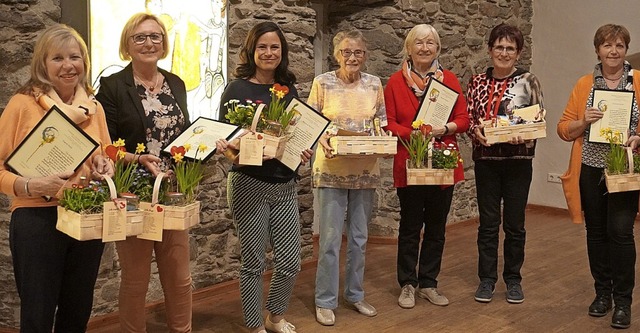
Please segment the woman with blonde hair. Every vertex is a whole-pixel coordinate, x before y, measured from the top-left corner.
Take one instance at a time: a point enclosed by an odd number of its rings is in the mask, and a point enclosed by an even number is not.
[[[85,332],[92,308],[93,293],[104,245],[101,240],[78,241],[56,229],[58,199],[63,189],[80,183],[80,177],[98,179],[113,175],[113,165],[104,158],[100,149],[96,149],[76,172],[69,172],[43,177],[25,177],[8,170],[4,164],[7,158],[53,106],[57,107],[82,130],[103,146],[109,144],[110,140],[102,107],[93,97],[93,90],[89,83],[90,60],[85,43],[75,30],[65,25],[57,24],[45,30],[36,43],[31,63],[31,78],[9,101],[0,118],[0,191],[12,198],[9,240],[17,289],[20,299],[20,332]]]
[[[185,84],[179,77],[158,67],[158,61],[168,56],[169,44],[166,27],[156,16],[145,13],[137,13],[129,19],[122,30],[119,50],[121,59],[132,61],[122,71],[101,79],[97,98],[104,106],[110,134],[113,140],[124,139],[128,153],[136,151],[136,145],[141,143],[146,145],[148,153],[140,155],[126,153],[125,162],[136,161],[154,175],[168,168],[168,158],[160,159],[160,152],[187,128],[190,122],[187,108]],[[154,253],[163,290],[167,325],[171,332],[190,332],[192,315],[192,281],[190,272],[189,235],[187,230],[163,230],[161,242],[141,239],[134,236],[115,243],[121,268],[121,282],[119,296],[119,308],[120,328],[122,332],[146,332],[145,304],[151,272],[152,257]]]

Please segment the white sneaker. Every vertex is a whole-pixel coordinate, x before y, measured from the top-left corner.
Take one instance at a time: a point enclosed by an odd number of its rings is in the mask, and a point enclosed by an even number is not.
[[[415,305],[415,288],[410,284],[406,284],[404,287],[403,285],[400,295],[398,299],[398,305],[402,308],[409,309],[414,307]]]
[[[333,326],[335,323],[335,315],[333,310],[332,309],[324,308],[316,306],[316,319],[319,324],[326,326]]]
[[[449,300],[443,295],[438,292],[436,288],[420,288],[418,292],[418,296],[425,299],[429,300],[432,304],[440,306],[445,306],[449,304]]]
[[[265,320],[265,327],[267,331],[269,331],[279,333],[296,333],[294,325],[282,318],[279,322],[275,323],[271,321],[270,314],[268,314]]]
[[[347,301],[347,305],[352,308],[359,312],[359,313],[369,317],[373,317],[377,315],[377,311],[374,307],[364,300],[359,301],[354,303],[348,302]]]

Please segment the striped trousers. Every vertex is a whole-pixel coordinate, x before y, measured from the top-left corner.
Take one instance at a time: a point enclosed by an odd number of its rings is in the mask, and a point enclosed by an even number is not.
[[[246,327],[253,328],[263,325],[262,308],[262,275],[266,268],[266,253],[268,244],[272,243],[273,251],[274,272],[271,281],[265,309],[274,314],[281,315],[286,311],[300,267],[300,229],[298,203],[294,180],[284,183],[269,183],[261,181],[240,172],[230,172],[228,178],[227,198],[238,232],[241,249],[240,293]]]

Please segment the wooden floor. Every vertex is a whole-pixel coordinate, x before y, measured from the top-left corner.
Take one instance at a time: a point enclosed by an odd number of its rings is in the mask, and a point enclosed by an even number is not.
[[[532,207],[527,213],[527,232],[526,257],[523,270],[523,287],[526,299],[523,304],[515,305],[506,303],[504,282],[499,281],[493,301],[487,304],[475,303],[473,296],[478,283],[477,275],[476,222],[466,222],[449,227],[441,272],[439,278],[439,290],[451,300],[448,307],[435,306],[422,299],[416,298],[416,308],[403,310],[396,304],[400,288],[397,284],[395,267],[396,245],[368,244],[365,280],[366,299],[378,309],[378,317],[368,318],[340,305],[336,312],[336,325],[332,327],[321,326],[315,321],[314,294],[315,269],[310,265],[300,273],[286,318],[297,326],[297,333],[312,332],[556,332],[597,332],[614,331],[609,325],[611,317],[593,318],[587,315],[587,308],[594,296],[586,255],[584,225],[573,225],[564,211]],[[238,288],[228,288],[223,292],[194,302],[193,317],[193,332],[244,332]],[[164,314],[161,308],[148,315],[148,333],[169,332],[163,325]],[[637,291],[634,295],[632,326],[629,332],[640,332],[640,304]],[[115,333],[119,331],[115,324],[104,327],[93,328],[88,332],[101,333]],[[92,326],[98,324],[95,319]]]

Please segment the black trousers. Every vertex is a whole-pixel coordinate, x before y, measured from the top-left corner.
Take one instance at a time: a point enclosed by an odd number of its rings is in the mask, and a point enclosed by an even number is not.
[[[479,223],[477,243],[479,256],[478,269],[478,275],[481,281],[495,283],[497,279],[497,268],[500,224],[502,224],[505,235],[504,246],[504,262],[503,279],[506,283],[521,282],[522,278],[520,271],[524,261],[524,254],[526,234],[525,225],[525,212],[532,175],[532,159],[511,159],[510,160],[490,161],[479,160],[475,162],[476,185],[480,224]],[[503,208],[501,213],[501,203]]]
[[[92,310],[93,293],[104,245],[100,240],[78,241],[55,229],[57,214],[56,207],[46,207],[42,208],[18,208],[12,212],[10,226],[10,245],[17,288],[21,303],[20,316],[20,332],[34,332],[51,333],[55,321],[55,332],[66,333],[84,332]]]
[[[410,186],[396,189],[400,204],[400,220],[398,240],[397,275],[398,281],[401,287],[407,284],[422,288],[437,288],[437,277],[440,271],[442,256],[445,240],[445,229],[447,218],[452,200],[454,186],[449,186],[443,189],[439,186]],[[419,239],[424,225],[424,233],[421,245]]]
[[[597,294],[613,294],[613,298],[616,305],[631,305],[633,289],[635,284],[635,271],[636,251],[634,239],[634,222],[638,209],[639,191],[608,193],[603,176],[603,169],[583,165],[581,166],[580,183],[581,202],[584,212],[587,242],[587,249],[591,273],[594,279],[594,286]]]

